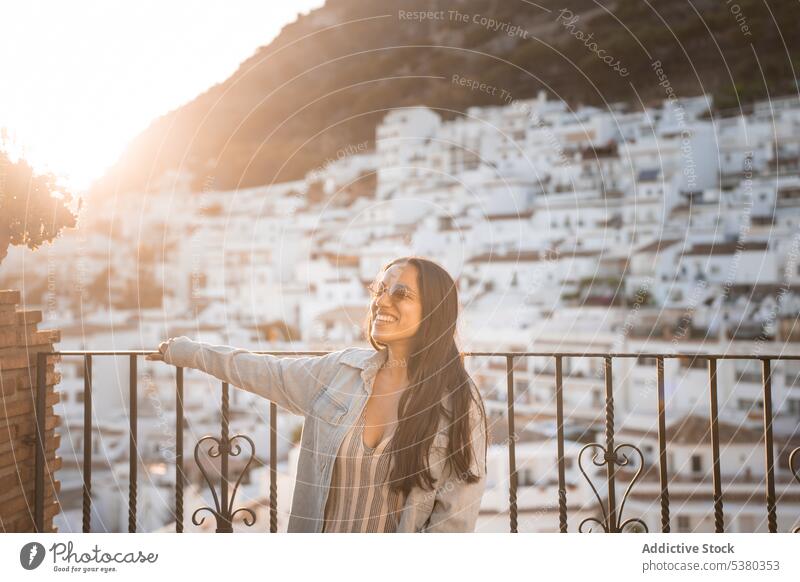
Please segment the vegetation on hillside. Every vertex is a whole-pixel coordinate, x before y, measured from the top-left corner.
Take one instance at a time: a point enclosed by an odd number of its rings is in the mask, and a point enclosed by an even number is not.
[[[230,78],[155,122],[137,138],[99,187],[141,192],[169,169],[191,170],[199,189],[212,175],[218,188],[246,187],[301,177],[348,145],[373,141],[375,126],[389,108],[421,104],[437,109],[447,119],[474,105],[497,104],[534,96],[541,89],[572,104],[601,105],[624,101],[635,107],[665,99],[666,93],[653,71],[652,63],[658,59],[678,97],[712,93],[719,108],[729,108],[772,96],[798,93],[794,72],[800,69],[800,3],[757,0],[737,0],[736,4],[709,0],[541,0],[535,3],[515,0],[329,0],[325,6],[287,26],[272,43],[259,49]],[[453,74],[475,79],[498,89],[492,93],[453,84]],[[401,11],[440,11],[442,18],[419,20],[401,17]],[[597,56],[601,49],[619,61],[629,73],[625,78]],[[484,19],[491,18],[503,27],[494,30]],[[523,33],[508,34],[514,25]]]

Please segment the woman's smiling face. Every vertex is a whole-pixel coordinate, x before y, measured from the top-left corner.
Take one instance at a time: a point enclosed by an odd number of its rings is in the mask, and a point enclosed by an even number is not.
[[[418,270],[412,263],[400,263],[390,266],[376,281],[377,286],[384,289],[383,293],[372,298],[371,307],[373,320],[371,330],[372,337],[376,342],[386,345],[396,341],[409,339],[415,335],[422,321],[422,302],[417,282]]]

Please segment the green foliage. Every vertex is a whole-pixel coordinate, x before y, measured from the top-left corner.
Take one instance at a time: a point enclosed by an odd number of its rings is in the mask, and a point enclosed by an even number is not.
[[[25,245],[31,249],[36,249],[45,242],[49,242],[56,238],[63,228],[75,227],[77,218],[67,207],[72,198],[69,193],[61,193],[56,184],[56,178],[51,174],[36,174],[28,163],[23,159],[14,161],[4,152],[0,151],[0,263],[5,258],[11,245]]]

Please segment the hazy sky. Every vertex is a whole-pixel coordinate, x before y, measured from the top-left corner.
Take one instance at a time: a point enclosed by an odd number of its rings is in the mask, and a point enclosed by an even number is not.
[[[283,25],[294,20],[297,14],[323,4],[325,0],[68,0],[4,0],[0,5],[0,125],[10,131],[32,164],[65,176],[71,186],[82,189],[114,162],[128,141],[145,128],[151,120],[189,100],[236,70],[238,64],[275,37]]]

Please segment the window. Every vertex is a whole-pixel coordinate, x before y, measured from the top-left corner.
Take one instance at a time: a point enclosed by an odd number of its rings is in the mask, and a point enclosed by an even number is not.
[[[762,381],[761,372],[756,366],[754,362],[747,361],[742,369],[735,369],[735,375],[737,379],[737,382],[744,382],[760,384]]]
[[[678,532],[690,532],[691,525],[689,516],[683,515],[678,515],[677,518]]]
[[[533,486],[536,484],[532,468],[531,470],[526,468],[519,472],[518,475],[519,479],[518,484],[520,486]]]
[[[737,400],[738,407],[740,410],[744,410],[748,411],[754,408],[761,410],[763,407],[763,403],[761,400],[757,400],[745,399],[741,398]]]
[[[702,471],[702,458],[698,455],[692,455],[691,460],[691,466],[692,472],[698,473]]]
[[[739,532],[744,533],[756,533],[756,525],[755,521],[754,516],[750,515],[743,515],[739,517]]]
[[[680,367],[685,369],[689,369],[708,370],[708,363],[707,359],[700,357],[680,357],[679,359]]]
[[[515,398],[517,398],[521,395],[525,394],[528,388],[528,384],[526,380],[515,380],[514,384]]]

